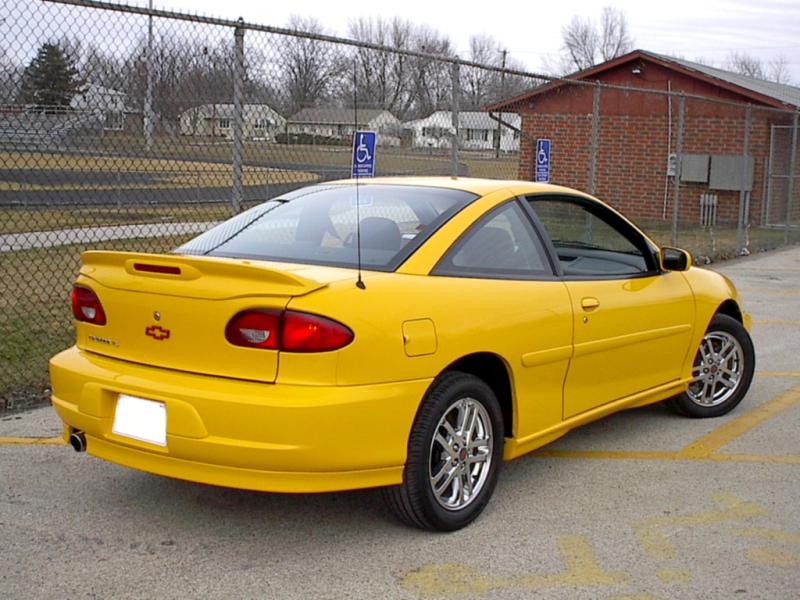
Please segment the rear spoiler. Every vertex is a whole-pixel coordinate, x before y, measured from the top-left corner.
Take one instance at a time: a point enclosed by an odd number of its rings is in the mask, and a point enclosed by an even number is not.
[[[179,296],[218,299],[247,296],[296,296],[308,294],[327,285],[282,269],[275,263],[216,257],[105,251],[88,251],[81,254],[82,265],[80,274],[107,287],[135,291],[144,290]]]

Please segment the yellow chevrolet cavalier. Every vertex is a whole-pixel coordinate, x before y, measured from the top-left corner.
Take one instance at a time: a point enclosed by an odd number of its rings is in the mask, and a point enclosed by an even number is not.
[[[692,267],[685,251],[658,247],[629,221],[599,200],[568,188],[523,182],[438,178],[384,179],[326,183],[297,190],[259,205],[215,227],[166,255],[88,251],[71,295],[78,343],[50,360],[54,407],[65,424],[64,435],[74,448],[115,463],[156,474],[215,485],[278,492],[318,492],[383,486],[391,508],[407,523],[427,529],[454,530],[475,520],[490,500],[503,461],[521,456],[588,422],[622,409],[668,400],[691,418],[725,415],[743,399],[753,377],[754,351],[747,329],[750,323],[732,284],[720,274]]]

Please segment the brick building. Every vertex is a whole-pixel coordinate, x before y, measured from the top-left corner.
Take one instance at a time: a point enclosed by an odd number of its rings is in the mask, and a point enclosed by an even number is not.
[[[598,101],[594,193],[634,218],[644,220],[668,218],[672,215],[674,158],[678,137],[679,97],[664,92],[684,93],[679,215],[682,221],[712,225],[738,222],[740,198],[744,200],[747,222],[753,225],[785,223],[788,194],[787,178],[793,114],[800,106],[800,88],[772,83],[683,60],[638,50],[568,77],[584,84],[554,81],[487,108],[491,111],[517,112],[523,119],[518,174],[521,179],[534,180],[534,150],[537,138],[551,139],[550,182],[591,191],[591,164],[594,103]],[[743,159],[747,106],[751,108],[747,163]],[[795,184],[793,220],[800,218],[800,185]],[[743,177],[746,194],[739,194]],[[585,84],[599,82],[599,86]]]

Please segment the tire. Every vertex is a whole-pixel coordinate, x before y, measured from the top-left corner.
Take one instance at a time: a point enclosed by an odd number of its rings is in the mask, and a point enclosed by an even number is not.
[[[442,374],[430,387],[422,402],[411,431],[402,485],[385,489],[385,497],[392,511],[406,524],[423,529],[438,531],[454,531],[468,525],[483,511],[493,492],[501,466],[504,435],[502,414],[496,395],[484,381],[470,374],[453,371]]]
[[[693,378],[687,391],[672,399],[671,404],[679,413],[692,418],[704,418],[720,416],[728,413],[739,404],[749,389],[753,376],[755,364],[755,354],[751,338],[742,325],[735,319],[723,314],[717,314],[712,320],[696,354],[692,369]]]

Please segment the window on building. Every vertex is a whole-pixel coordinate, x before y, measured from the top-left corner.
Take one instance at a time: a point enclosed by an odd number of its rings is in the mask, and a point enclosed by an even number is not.
[[[468,128],[466,131],[466,137],[467,141],[489,141],[489,130],[485,129],[474,129]]]
[[[220,129],[230,129],[231,125],[231,123],[230,119],[226,118],[220,118],[218,123],[220,124],[218,125]]]
[[[104,130],[113,130],[118,131],[123,130],[124,126],[124,114],[119,111],[111,111],[105,113],[104,118]]]
[[[269,120],[266,118],[256,118],[254,121],[254,128],[259,130],[268,129],[269,127]]]

